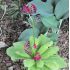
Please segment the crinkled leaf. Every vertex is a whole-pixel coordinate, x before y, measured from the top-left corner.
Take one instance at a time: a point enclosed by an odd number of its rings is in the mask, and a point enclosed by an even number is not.
[[[22,51],[23,52],[17,51],[16,50],[16,54],[24,58],[31,58],[27,53]]]
[[[37,51],[41,54],[43,54],[49,47],[53,45],[53,42],[51,40],[49,43],[48,41],[45,45],[41,46],[39,50]]]
[[[23,45],[22,47],[20,46],[12,47],[14,46],[10,47],[7,49],[7,55],[10,56],[13,61],[15,61],[19,59],[31,58],[26,52],[25,54],[24,47]]]
[[[41,69],[44,70],[51,70],[46,66],[45,66]]]
[[[38,45],[39,42],[37,38],[34,38],[32,35],[29,40],[30,41],[30,45],[32,47],[34,46],[34,42],[35,42],[36,45]],[[34,41],[35,40],[35,41]]]
[[[24,66],[27,67],[32,67],[35,63],[35,61],[31,59],[28,59],[24,60]]]
[[[27,29],[23,31],[19,37],[19,40],[22,41],[28,41],[31,35],[33,35],[33,29],[31,28],[29,29]],[[34,28],[34,36],[37,37],[38,37],[39,34],[39,30],[36,28]]]
[[[23,41],[19,41],[21,42],[17,42],[13,43],[14,48],[15,47],[19,47],[20,48],[24,47],[24,43],[26,42]]]
[[[60,50],[59,49],[58,47],[49,47],[46,52],[42,54],[42,58],[45,59],[55,54],[58,54],[56,53]]]
[[[49,61],[51,60],[46,60],[46,64],[45,65],[52,70],[58,70],[59,68],[58,64],[55,62]]]
[[[38,60],[40,61],[36,61],[37,67],[42,68],[44,65],[44,61],[42,60]]]
[[[41,34],[38,39],[39,41],[38,47],[39,46],[41,46],[45,44],[50,41],[50,38],[46,37],[46,36]]]
[[[39,68],[35,65],[27,69],[30,70],[41,70],[41,68]]]
[[[69,0],[60,0],[57,4],[55,8],[55,14],[57,19],[59,19],[63,17],[66,13],[67,12],[69,11]]]
[[[58,55],[54,55],[50,57],[46,60],[46,64],[45,65],[51,69],[53,70],[57,70],[61,68],[64,68],[66,65],[66,63],[63,58],[62,58]]]
[[[34,48],[34,45],[35,43],[38,49],[38,43],[39,43],[38,39],[33,37],[32,35],[29,40],[32,53],[32,54],[36,54],[35,53],[37,49]]]
[[[62,58],[58,55],[54,55],[48,58],[48,60],[50,60],[52,62],[56,62],[59,66],[59,68],[63,68],[67,66],[66,62],[65,62],[64,58]]]

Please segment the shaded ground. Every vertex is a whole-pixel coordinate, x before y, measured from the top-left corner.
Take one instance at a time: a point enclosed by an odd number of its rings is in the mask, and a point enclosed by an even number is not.
[[[13,22],[15,23],[11,22],[11,20],[7,19],[3,20],[5,21],[0,22],[0,29],[1,29],[0,33],[1,31],[0,36],[0,41],[3,41],[10,46],[12,43],[13,42],[17,41],[17,39],[20,34],[24,29],[28,28],[28,26],[25,26],[27,25],[23,22],[21,21],[23,20],[17,21]],[[59,54],[63,57],[65,57],[67,62],[68,62],[69,56],[69,44],[68,46],[69,42],[69,36],[68,38],[69,33],[69,29],[68,31],[69,26],[68,28],[69,24],[68,26],[69,23],[67,19],[66,21],[62,22],[64,23],[61,28],[59,37],[58,44],[60,47],[59,46],[60,49]],[[0,70],[22,70],[23,68],[20,62],[21,61],[16,62],[16,63],[11,61],[10,59],[6,54],[6,49],[8,48],[4,48],[0,49]],[[65,69],[63,70],[68,70],[68,67]]]
[[[61,28],[59,37],[58,41],[58,45],[60,49],[59,54],[66,59],[67,63],[69,62],[69,24],[68,20],[65,20],[62,25]],[[68,69],[69,65],[67,68],[63,69],[64,70],[70,70]]]

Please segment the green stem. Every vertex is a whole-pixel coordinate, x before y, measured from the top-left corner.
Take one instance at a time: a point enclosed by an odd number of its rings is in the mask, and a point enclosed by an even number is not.
[[[60,19],[59,23],[60,21],[59,28],[57,34],[59,34],[59,30],[62,24],[62,21],[64,20]]]
[[[35,36],[34,29],[34,21],[30,15],[29,15],[31,22],[33,31],[34,43],[35,45],[35,37],[34,34]]]

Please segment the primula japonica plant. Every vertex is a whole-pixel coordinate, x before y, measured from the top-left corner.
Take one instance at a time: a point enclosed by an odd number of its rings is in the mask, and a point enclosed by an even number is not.
[[[63,20],[68,18],[69,4],[68,0],[33,0],[27,4],[24,4],[22,8],[22,13],[24,14],[25,12],[27,16],[28,15],[30,14],[31,17],[29,17],[28,22],[32,27],[33,25],[32,23],[31,25],[32,22],[30,18],[32,17],[35,29],[37,37],[38,36],[42,33],[43,34],[44,34],[50,38],[52,38],[50,39],[56,42],[58,38],[60,28]],[[26,29],[26,30],[22,32],[19,38],[19,40],[23,40],[26,39],[24,40],[28,39],[24,36],[29,35],[27,36],[29,40],[30,34],[32,35],[31,27],[30,29]],[[37,17],[35,16],[40,15],[40,22],[37,22],[39,19],[36,20]],[[51,32],[48,31],[51,30]]]
[[[52,41],[47,37],[43,35],[41,35],[37,38],[33,38],[35,37],[31,36],[28,42],[26,42],[22,41],[13,43],[13,46],[9,47],[7,50],[8,57],[9,55],[13,61],[20,60],[18,59],[23,59],[23,63],[26,69],[27,70],[60,70],[60,68],[64,68],[66,65],[66,64],[63,58],[61,58],[58,54],[59,48],[55,45],[53,41]]]
[[[20,12],[20,14],[24,14],[23,15],[25,14],[29,16],[28,21],[28,23],[33,27],[28,29],[27,29],[23,31],[19,37],[19,42],[13,43],[13,47],[12,45],[11,47],[7,49],[7,53],[11,58],[14,61],[21,59],[23,59],[23,63],[26,69],[29,70],[58,70],[65,67],[66,65],[66,64],[63,58],[62,58],[58,55],[58,51],[59,51],[58,47],[57,47],[55,42],[57,42],[58,34],[60,26],[62,22],[61,22],[62,20],[67,18],[68,16],[68,0],[58,0],[60,1],[55,0],[51,1],[53,0],[34,0],[30,2],[27,4],[23,4],[22,1],[24,0],[21,0],[21,4],[22,3],[21,5],[18,0],[18,4],[19,4],[18,8]],[[37,23],[35,19],[36,19],[36,15],[40,14],[38,15],[40,15],[41,22]],[[51,33],[48,33],[49,28],[51,31]],[[40,35],[41,33],[45,35]]]

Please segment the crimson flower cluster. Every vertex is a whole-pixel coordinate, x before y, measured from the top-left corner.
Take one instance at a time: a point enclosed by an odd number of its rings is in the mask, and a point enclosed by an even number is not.
[[[26,5],[28,4],[24,4],[22,7],[21,12],[23,13],[32,15],[32,14],[36,13],[37,9],[35,5],[33,4],[31,4],[31,6]]]

